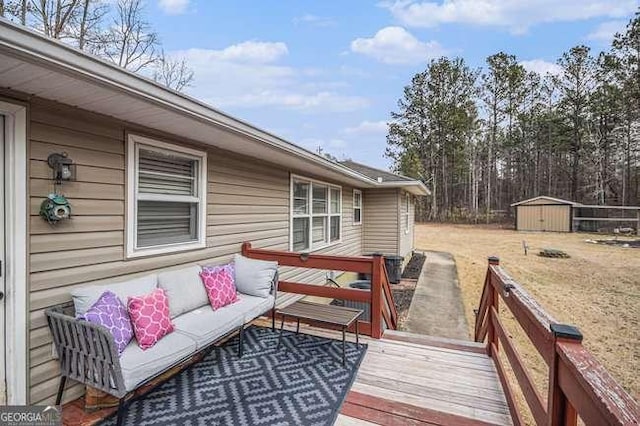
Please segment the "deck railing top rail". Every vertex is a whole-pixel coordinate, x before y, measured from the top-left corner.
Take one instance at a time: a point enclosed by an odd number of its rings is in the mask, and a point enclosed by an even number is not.
[[[475,341],[487,341],[487,352],[494,360],[516,425],[522,424],[522,410],[518,409],[512,388],[506,374],[507,365],[500,359],[505,358],[514,375],[537,425],[576,425],[578,417],[587,425],[640,425],[640,409],[638,404],[617,382],[604,367],[582,344],[582,335],[575,327],[558,323],[534,298],[501,267],[497,258],[491,257],[489,263],[475,325]],[[499,303],[501,299],[549,367],[548,394],[545,402],[501,321]],[[503,358],[498,353],[504,353]]]

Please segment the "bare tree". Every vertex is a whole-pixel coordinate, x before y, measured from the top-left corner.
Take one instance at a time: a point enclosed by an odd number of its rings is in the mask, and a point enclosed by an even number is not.
[[[9,1],[0,0],[0,17],[4,17],[8,19],[16,20],[23,25],[26,25],[26,19],[28,7],[28,0],[7,0]]]
[[[80,0],[31,0],[29,6],[29,11],[35,21],[35,26],[39,29],[47,36],[56,39],[60,39],[69,35],[69,28],[80,11]],[[26,14],[26,10],[23,6],[23,13]],[[26,15],[24,19],[26,22]]]
[[[157,51],[159,43],[158,37],[148,22],[144,18],[142,0],[118,0],[114,22],[110,29],[106,33],[102,42],[102,51],[98,52],[107,59],[133,72],[138,72],[155,64],[157,60]]]
[[[77,40],[78,47],[82,50],[87,50],[92,52],[97,49],[97,44],[102,41],[101,33],[104,31],[102,27],[104,22],[105,17],[109,11],[109,7],[101,0],[83,0],[81,11],[79,14],[78,21],[74,27],[76,33],[75,37]]]
[[[194,74],[193,70],[189,68],[185,59],[183,58],[173,58],[166,55],[162,50],[158,57],[152,77],[157,82],[165,86],[175,90],[180,91],[191,85],[194,79]]]

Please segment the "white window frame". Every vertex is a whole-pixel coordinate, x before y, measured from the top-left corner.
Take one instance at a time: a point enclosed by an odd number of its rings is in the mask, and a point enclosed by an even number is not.
[[[294,252],[293,229],[294,218],[308,218],[309,246],[298,252],[312,252],[342,243],[343,227],[344,227],[343,216],[343,196],[342,187],[326,182],[302,176],[290,174],[290,219],[289,250]],[[294,214],[294,182],[300,182],[309,183],[309,190],[307,196],[307,214]],[[327,186],[327,214],[313,214],[313,184]],[[313,217],[327,217],[327,242],[318,246],[314,246],[313,241]],[[331,241],[331,217],[340,217],[340,224],[339,237],[336,241]],[[331,213],[331,189],[337,189],[339,192],[339,214]]]
[[[362,225],[363,221],[363,195],[362,191],[358,189],[354,189],[353,192],[353,225]],[[355,220],[355,210],[359,210],[360,212],[360,220],[358,221]],[[360,201],[360,205],[356,207],[356,194],[360,195],[359,196]]]
[[[5,144],[4,163],[0,173],[5,173],[4,186],[5,184],[4,204],[6,208],[5,212],[4,223],[0,225],[5,227],[5,263],[2,267],[5,278],[5,341],[3,346],[6,366],[5,375],[6,405],[26,405],[28,401],[28,384],[29,378],[27,361],[29,356],[28,339],[28,276],[27,248],[28,234],[28,195],[27,114],[27,105],[0,99],[0,112],[5,118]]]
[[[183,251],[206,248],[207,200],[207,153],[202,151],[160,141],[139,135],[128,134],[127,165],[127,216],[126,220],[127,238],[127,257],[131,258],[158,255]],[[141,146],[159,152],[170,152],[199,161],[197,197],[155,194],[148,194],[144,195],[144,200],[198,202],[198,240],[184,243],[173,243],[148,247],[137,248],[137,209],[139,197],[137,189],[138,179],[137,155]]]

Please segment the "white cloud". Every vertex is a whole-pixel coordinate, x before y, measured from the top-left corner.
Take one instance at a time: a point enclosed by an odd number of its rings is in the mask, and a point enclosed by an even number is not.
[[[187,91],[193,96],[217,107],[257,108],[272,107],[310,111],[336,111],[343,112],[361,109],[369,105],[368,99],[343,93],[346,86],[343,82],[318,80],[322,74],[317,70],[289,67],[278,62],[289,53],[285,43],[275,42],[248,41],[217,50],[211,49],[191,49],[171,53],[179,57],[183,57],[194,71],[196,83]]]
[[[618,18],[632,14],[637,9],[637,0],[618,0],[614,2],[610,0],[454,0],[431,1],[395,0],[381,3],[382,7],[387,8],[395,18],[405,25],[415,27],[433,27],[440,24],[455,23],[505,27],[516,33],[524,32],[531,26],[542,23],[575,21],[601,17]]]
[[[587,39],[590,40],[607,45],[611,43],[614,37],[617,32],[624,32],[627,22],[623,20],[615,20],[611,21],[607,21],[600,24],[590,33],[587,35]]]
[[[298,17],[293,18],[293,24],[298,25],[305,24],[316,27],[330,27],[336,25],[336,22],[333,18],[323,17],[311,14],[305,14],[305,15]]]
[[[351,42],[351,51],[372,57],[379,61],[389,64],[416,64],[441,55],[444,53],[444,49],[436,41],[424,42],[419,40],[403,28],[395,26],[391,26],[380,29],[372,38],[357,38]]]
[[[346,96],[335,92],[325,91],[313,93],[301,93],[291,92],[287,90],[264,90],[237,96],[231,99],[221,100],[220,102],[225,106],[260,107],[267,107],[274,106],[300,110],[326,110],[334,112],[348,112],[364,108],[369,105],[369,101],[365,98],[357,96]]]
[[[276,61],[288,54],[288,49],[285,43],[281,42],[271,42],[247,41],[241,43],[235,44],[221,50],[210,50],[200,49],[200,55],[209,55],[209,60],[229,61],[249,63],[271,63]]]
[[[547,74],[555,75],[559,75],[563,72],[562,67],[555,63],[546,61],[541,59],[534,59],[532,60],[521,61],[520,63],[526,70],[531,72],[535,72],[543,76]]]
[[[189,0],[159,0],[159,6],[164,13],[171,15],[176,15],[184,13],[189,5]]]
[[[388,125],[386,121],[368,121],[366,120],[353,127],[348,127],[343,130],[344,133],[350,135],[386,135],[388,129]]]

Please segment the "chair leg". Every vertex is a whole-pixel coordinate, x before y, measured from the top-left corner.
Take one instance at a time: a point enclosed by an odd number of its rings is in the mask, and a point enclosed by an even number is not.
[[[239,332],[239,341],[238,352],[238,356],[240,359],[243,355],[243,350],[244,330],[244,326],[241,326]]]
[[[127,414],[127,409],[129,405],[126,396],[123,396],[118,403],[118,417],[116,421],[116,426],[121,426],[124,424],[124,420]]]
[[[273,332],[275,332],[276,326],[276,312],[275,308],[273,309],[272,310],[272,314],[271,312],[272,318],[272,327],[271,327]]]
[[[67,377],[65,376],[61,376],[55,405],[60,405],[61,403],[64,390],[66,382]]]
[[[127,407],[128,403],[127,405],[126,398],[124,397],[119,400],[119,402],[117,412],[117,419],[116,426],[122,426],[124,423]]]

